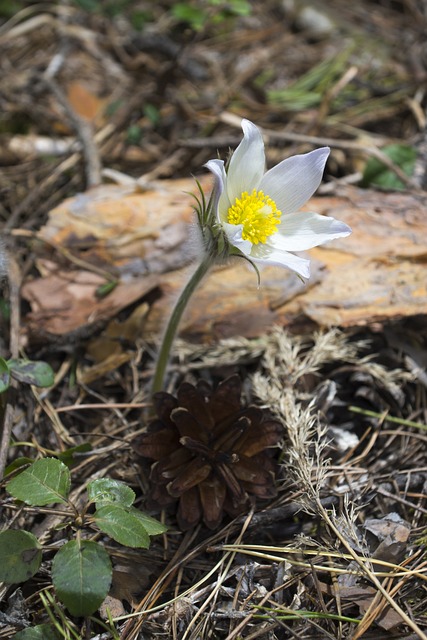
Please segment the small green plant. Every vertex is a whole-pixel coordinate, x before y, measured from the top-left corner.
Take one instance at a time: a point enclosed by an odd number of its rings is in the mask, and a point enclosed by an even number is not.
[[[406,188],[402,181],[387,167],[378,158],[372,157],[367,162],[363,174],[361,185],[363,187],[380,187],[384,189],[395,190],[401,190]],[[390,144],[382,148],[383,153],[396,165],[401,168],[406,175],[411,176],[413,173],[417,156],[417,152],[415,148],[408,145],[400,144]]]
[[[44,458],[34,462],[7,483],[6,488],[13,498],[33,507],[43,507],[57,503],[64,507],[59,516],[62,521],[58,526],[66,531],[70,539],[54,554],[50,576],[58,599],[73,616],[89,616],[97,610],[109,592],[112,578],[112,565],[110,557],[103,544],[92,539],[102,532],[120,544],[131,548],[149,548],[150,536],[165,533],[165,526],[134,507],[135,492],[123,482],[108,478],[100,478],[89,482],[87,486],[87,498],[82,507],[78,506],[70,499],[71,475],[67,465],[55,458]],[[44,548],[32,532],[11,529],[0,532],[0,581],[10,584],[26,582],[39,571],[44,552],[50,551],[49,547]]]
[[[353,49],[350,47],[336,55],[328,59],[322,61],[310,69],[296,80],[284,88],[267,90],[267,98],[269,103],[273,105],[278,106],[288,111],[298,111],[311,108],[319,107],[327,94],[342,75],[347,67],[348,61]],[[270,80],[269,76],[264,70],[255,83],[261,88],[264,82]],[[343,99],[341,95],[335,102],[338,108],[339,101]]]
[[[246,0],[230,0],[226,1],[220,0],[209,0],[206,2],[188,0],[185,2],[178,2],[174,4],[171,9],[171,14],[178,20],[187,24],[192,29],[196,31],[200,30],[209,22],[216,24],[220,24],[229,19],[238,16],[246,16],[251,14],[251,4]]]
[[[56,633],[53,627],[48,624],[37,625],[37,626],[25,629],[19,632],[13,636],[14,640],[59,640],[61,637],[65,637],[62,632],[61,636]]]
[[[54,385],[54,373],[51,367],[47,363],[40,361],[32,361],[23,358],[13,359],[15,358],[7,359],[0,357],[0,431],[5,429],[4,433],[10,437],[10,427],[6,427],[5,422],[5,417],[9,396],[8,392],[13,380],[15,383],[31,385],[44,388]],[[23,462],[27,464],[28,460],[23,458],[14,461],[11,465],[12,469],[19,467]],[[0,471],[0,477],[3,477],[3,462]],[[72,451],[70,454],[72,458]]]
[[[48,387],[54,384],[54,373],[52,369],[47,363],[40,361],[32,361],[25,359],[5,359],[0,357],[0,394],[6,392],[10,385],[12,378],[21,383],[42,387]]]

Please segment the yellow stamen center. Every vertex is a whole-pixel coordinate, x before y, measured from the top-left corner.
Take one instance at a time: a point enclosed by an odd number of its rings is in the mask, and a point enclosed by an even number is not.
[[[234,203],[228,210],[228,214],[227,219],[228,223],[236,225],[243,224],[242,237],[243,240],[248,240],[255,245],[259,243],[265,243],[268,237],[277,232],[277,226],[280,222],[281,212],[277,208],[275,202],[261,191],[256,191],[255,188],[251,194],[247,192],[242,193],[241,197],[236,199]]]

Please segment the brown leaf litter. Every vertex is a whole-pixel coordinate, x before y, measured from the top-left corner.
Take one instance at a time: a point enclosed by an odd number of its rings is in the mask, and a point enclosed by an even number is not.
[[[105,13],[114,3],[99,3],[96,12],[85,11],[80,3],[16,3],[17,13],[0,21],[1,78],[0,221],[11,250],[9,280],[3,291],[12,301],[12,321],[2,314],[1,355],[43,355],[56,371],[55,385],[49,390],[23,389],[11,394],[2,454],[9,462],[67,453],[71,466],[74,499],[78,500],[90,480],[106,474],[131,484],[143,511],[153,490],[173,503],[152,510],[170,529],[146,550],[129,550],[102,538],[113,560],[114,634],[124,640],[161,638],[178,640],[259,638],[267,640],[364,638],[413,640],[427,638],[425,585],[426,461],[426,219],[425,8],[422,0],[251,2],[251,15],[216,19],[217,4],[210,6],[208,19],[198,32],[173,16],[173,0],[153,2],[121,3],[120,16]],[[345,220],[354,230],[350,239],[311,251],[313,276],[308,286],[283,271],[263,270],[260,290],[254,272],[234,264],[212,272],[191,303],[181,333],[170,364],[166,399],[175,398],[157,435],[148,426],[147,389],[156,355],[153,349],[173,300],[187,278],[197,252],[196,238],[188,235],[194,180],[207,160],[226,153],[240,141],[240,117],[249,117],[266,132],[268,167],[290,155],[328,144],[332,149],[322,196],[310,201],[310,209]],[[53,551],[68,538],[54,509],[36,510],[16,504],[1,491],[0,526],[27,529],[48,543],[41,571],[23,586],[0,588],[0,637],[11,638],[24,627],[51,622],[39,595],[51,591],[49,574]],[[388,168],[401,178],[408,191],[393,194],[357,188],[368,157],[384,158],[385,144],[408,144],[419,154],[412,177],[388,160]],[[185,474],[193,461],[226,491],[233,516],[232,496],[244,510],[234,518],[206,499],[188,514],[200,523],[183,533],[175,515],[189,482],[203,483],[199,475]],[[238,374],[242,382],[241,398],[232,400],[233,429],[207,445],[197,428],[209,418],[210,399],[223,380]],[[134,450],[139,440],[157,447],[165,430],[184,461],[182,483],[156,475]],[[267,446],[239,467],[261,483],[244,484],[235,472],[245,443],[238,424],[242,415],[246,433],[271,421],[285,425],[280,442],[275,428],[256,442]],[[89,622],[60,613],[77,637],[111,638],[107,603]],[[170,444],[153,452],[170,474]],[[221,438],[237,439],[226,451],[216,452]],[[277,495],[260,501],[251,491]],[[182,392],[188,408],[175,406]],[[140,8],[146,24],[135,27]],[[260,456],[262,466],[254,472],[252,462]]]

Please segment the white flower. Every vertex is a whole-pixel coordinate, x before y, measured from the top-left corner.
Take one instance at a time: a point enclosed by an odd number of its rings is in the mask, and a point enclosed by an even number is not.
[[[308,278],[310,274],[310,260],[289,253],[304,251],[336,238],[348,236],[352,231],[347,225],[332,218],[314,213],[298,212],[299,208],[305,204],[319,186],[330,150],[326,147],[301,155],[294,156],[284,160],[265,173],[265,157],[263,140],[259,129],[248,120],[242,120],[243,139],[231,157],[227,173],[222,160],[210,160],[205,166],[214,174],[216,181],[212,202],[217,220],[227,237],[230,244],[253,263],[284,266],[294,271],[304,278]]]

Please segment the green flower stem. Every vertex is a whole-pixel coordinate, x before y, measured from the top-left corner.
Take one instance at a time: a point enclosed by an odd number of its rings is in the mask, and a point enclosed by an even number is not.
[[[181,293],[173,310],[164,334],[163,339],[158,356],[157,363],[152,385],[152,394],[162,389],[164,377],[169,358],[172,345],[183,313],[193,293],[201,281],[215,261],[215,257],[206,253],[198,267]]]

